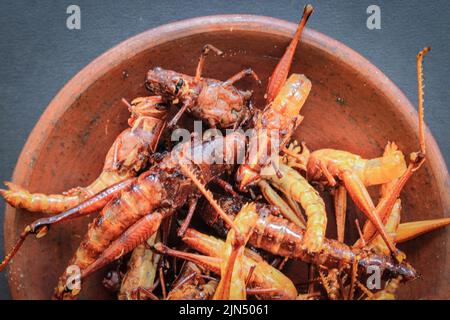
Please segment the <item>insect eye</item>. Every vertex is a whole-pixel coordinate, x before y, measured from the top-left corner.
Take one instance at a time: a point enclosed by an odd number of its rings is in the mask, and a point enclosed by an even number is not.
[[[181,89],[184,84],[184,83],[183,79],[180,78],[177,83],[175,87],[175,94],[178,94],[179,90]]]

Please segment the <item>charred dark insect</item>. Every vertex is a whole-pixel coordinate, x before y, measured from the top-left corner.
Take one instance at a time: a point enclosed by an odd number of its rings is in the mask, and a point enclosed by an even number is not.
[[[40,212],[52,214],[58,214],[75,206],[101,191],[125,179],[135,176],[147,167],[151,157],[155,151],[166,124],[168,109],[162,102],[161,97],[157,96],[135,98],[130,104],[124,99],[122,100],[128,108],[131,114],[128,121],[129,127],[119,134],[107,154],[104,163],[103,169],[99,177],[88,186],[74,188],[61,194],[48,195],[40,193],[31,193],[27,190],[12,183],[5,182],[9,190],[0,190],[0,194],[12,207],[23,208],[31,212]]]
[[[156,67],[148,71],[147,75],[146,86],[148,90],[154,94],[161,95],[165,101],[174,104],[179,104],[181,107],[179,111],[169,123],[169,127],[174,127],[182,116],[184,112],[188,112],[198,119],[200,119],[213,128],[222,128],[237,127],[244,122],[252,118],[253,112],[250,100],[252,93],[251,91],[242,91],[234,87],[234,83],[247,76],[252,76],[255,80],[259,82],[259,78],[252,69],[244,69],[225,81],[202,77],[202,73],[205,59],[210,50],[223,57],[223,52],[212,45],[208,44],[204,46],[200,57],[195,76],[191,76],[174,71]]]
[[[184,205],[189,198],[198,194],[196,187],[190,180],[185,178],[180,168],[181,164],[193,166],[195,171],[200,173],[205,181],[209,181],[231,169],[236,161],[234,157],[241,153],[244,145],[244,136],[237,132],[224,137],[193,145],[189,142],[183,143],[166,155],[161,162],[139,176],[116,185],[70,210],[59,215],[41,219],[26,227],[16,245],[0,265],[1,271],[15,254],[29,234],[35,234],[39,237],[44,236],[50,225],[76,218],[101,209],[100,215],[90,224],[88,232],[71,261],[69,265],[75,265],[79,267],[82,279],[109,263],[129,252],[150,237],[158,229],[163,218],[167,218],[177,209]],[[72,299],[78,295],[78,291],[73,291],[66,286],[69,273],[65,272],[61,278],[55,292],[55,297],[61,299]],[[212,163],[211,157],[217,156],[216,151],[221,149],[223,164]],[[202,155],[202,162],[194,162],[191,156],[200,153],[193,149],[199,149]]]

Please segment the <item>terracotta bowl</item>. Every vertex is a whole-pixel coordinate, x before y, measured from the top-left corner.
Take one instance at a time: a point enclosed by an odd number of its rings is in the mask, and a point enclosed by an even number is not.
[[[267,79],[296,29],[296,24],[271,18],[245,15],[224,15],[197,18],[165,25],[138,35],[109,50],[78,73],[58,94],[50,104],[33,130],[22,152],[15,169],[13,181],[35,192],[57,193],[75,186],[88,184],[100,172],[104,156],[118,133],[126,127],[127,111],[119,101],[123,97],[129,99],[146,93],[143,83],[146,72],[150,67],[159,66],[190,74],[194,73],[200,50],[204,44],[211,43],[225,51],[226,57],[209,56],[206,65],[205,76],[224,79],[250,65],[262,79]],[[369,158],[381,155],[387,141],[395,141],[406,154],[417,149],[417,122],[415,109],[401,91],[380,71],[357,53],[340,43],[311,29],[306,29],[291,71],[307,74],[313,84],[313,89],[303,109],[304,121],[296,134],[297,138],[304,139],[312,149],[327,147],[348,150]],[[10,291],[14,299],[49,299],[58,279],[85,233],[87,223],[92,217],[87,218],[53,227],[47,236],[40,240],[28,239],[10,267],[9,276]],[[421,272],[422,278],[402,287],[399,298],[427,299],[432,298],[449,298],[449,228],[423,236],[400,247],[408,254],[409,261]],[[439,218],[449,215],[447,168],[436,143],[431,134],[427,132],[428,159],[425,166],[412,178],[403,192],[403,221]],[[5,214],[5,245],[8,250],[25,225],[40,215],[8,207]],[[81,299],[103,299],[112,297],[99,283],[104,273],[100,271],[85,283]],[[255,103],[261,107],[266,82],[259,88],[250,80],[239,83],[239,87],[255,89]],[[351,221],[362,216],[350,205],[348,229],[355,229]],[[293,263],[288,269],[292,277],[302,277]],[[330,236],[334,235],[333,220],[330,216]],[[411,57],[411,69],[415,58]],[[347,241],[354,236],[349,234]]]

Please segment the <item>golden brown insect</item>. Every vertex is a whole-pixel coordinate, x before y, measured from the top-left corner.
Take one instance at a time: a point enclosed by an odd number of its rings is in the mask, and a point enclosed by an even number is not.
[[[250,237],[258,216],[255,203],[246,205],[244,205],[234,219],[234,223],[237,228],[237,232],[244,238],[244,242],[239,242],[236,238],[236,231],[233,229],[228,232],[226,241],[224,247],[222,248],[221,267],[221,279],[218,285],[214,298],[216,300],[246,300],[246,281],[249,274],[246,269],[243,261],[244,257],[245,245],[248,241]]]
[[[250,279],[247,279],[247,291],[257,295],[265,299],[295,299],[297,296],[297,290],[291,281],[281,272],[267,263],[257,254],[246,249],[242,261],[243,268],[245,274],[249,274],[251,269],[253,269]],[[180,258],[189,260],[208,269],[217,274],[221,275],[221,259],[223,247],[225,243],[221,240],[201,233],[195,230],[188,228],[183,238],[184,242],[194,249],[206,256],[170,249],[158,243],[154,248],[163,253]]]
[[[241,191],[245,191],[248,186],[257,182],[260,178],[260,170],[271,163],[277,171],[276,162],[278,155],[276,151],[289,137],[300,122],[302,118],[299,114],[301,108],[306,100],[311,88],[311,82],[304,75],[292,74],[289,78],[279,94],[271,104],[257,117],[254,132],[250,139],[246,162],[239,167],[236,178],[238,184]]]
[[[224,217],[227,224],[233,227],[228,233],[227,239],[222,250],[220,267],[221,269],[221,278],[213,298],[215,300],[246,300],[246,281],[247,275],[243,260],[245,246],[250,236],[257,217],[256,207],[251,205],[243,207],[232,222],[226,214],[215,200],[211,192],[206,187],[192,170],[187,166],[181,165],[184,174],[190,178],[220,216]],[[183,229],[182,235],[185,233],[186,223],[180,228]]]
[[[157,67],[148,71],[147,76],[146,85],[151,93],[162,96],[165,101],[174,104],[181,104],[180,110],[169,123],[169,127],[175,126],[185,111],[202,120],[213,128],[221,128],[238,127],[241,123],[250,119],[253,115],[250,99],[252,94],[252,91],[241,91],[232,85],[246,76],[251,75],[259,83],[259,79],[252,69],[246,69],[236,74],[224,82],[214,79],[201,77],[206,56],[210,50],[214,51],[217,55],[223,55],[222,51],[207,43],[204,47],[200,57],[195,76],[190,76],[170,70],[167,70]]]
[[[162,132],[165,126],[167,113],[167,107],[163,105],[161,97],[157,96],[135,98],[130,105],[126,102],[131,113],[128,123],[130,127],[119,134],[106,156],[102,171],[98,178],[87,187],[78,187],[61,194],[46,195],[39,193],[32,193],[10,182],[4,182],[10,190],[0,190],[0,193],[11,206],[25,209],[32,212],[40,212],[54,214],[60,213],[73,207],[103,190],[115,184],[128,178],[133,177],[148,165],[149,157],[155,150]]]
[[[422,62],[423,56],[431,49],[426,47],[417,55],[417,64],[419,84],[419,133],[420,151],[410,154],[411,161],[407,168],[402,152],[394,148],[387,148],[387,152],[381,157],[372,159],[364,159],[357,155],[345,151],[330,149],[320,149],[311,153],[304,147],[300,156],[296,156],[287,149],[283,150],[298,160],[305,168],[308,180],[316,181],[324,185],[335,187],[342,183],[352,199],[358,207],[366,216],[370,222],[364,230],[364,239],[371,239],[377,231],[383,238],[391,252],[400,260],[401,256],[395,246],[392,239],[387,233],[382,222],[382,217],[390,212],[399,194],[406,182],[413,173],[421,167],[425,160],[425,145],[423,123],[423,111]],[[399,180],[392,189],[390,196],[381,201],[376,209],[366,187],[390,182],[395,179]],[[345,197],[341,197],[342,201],[346,201]]]
[[[380,232],[392,252],[397,252],[390,238],[388,236],[378,215],[375,211],[375,207],[367,191],[366,186],[382,183],[386,183],[401,176],[405,173],[406,167],[402,153],[398,151],[391,155],[379,158],[367,160],[348,152],[330,149],[324,149],[318,150],[310,154],[305,147],[301,155],[307,159],[306,171],[308,180],[319,181],[325,185],[338,186],[338,183],[335,178],[336,177],[342,182],[345,188],[357,205],[376,226],[376,230]],[[340,201],[346,201],[346,197],[341,194]],[[341,188],[339,192],[343,192]]]
[[[275,69],[269,82],[267,93],[267,105],[263,112],[258,116],[255,122],[255,133],[250,139],[246,162],[239,167],[236,178],[239,188],[243,191],[250,185],[257,182],[261,190],[268,201],[280,207],[282,213],[290,220],[300,226],[305,225],[301,215],[297,213],[295,201],[299,202],[306,211],[308,217],[307,226],[307,233],[305,245],[312,253],[320,250],[326,227],[326,218],[325,207],[322,200],[315,190],[300,175],[296,181],[291,173],[288,177],[284,177],[289,169],[285,167],[281,168],[278,162],[278,149],[286,143],[295,129],[303,119],[299,113],[307,98],[311,89],[311,82],[303,75],[293,74],[287,79],[294,52],[306,23],[313,10],[313,6],[307,5],[304,9],[303,16],[296,32],[284,55]],[[268,180],[284,193],[287,201],[291,203],[292,208],[267,184],[261,178],[262,170],[274,169],[275,173],[270,175],[275,177]],[[295,190],[295,194],[289,194]]]
[[[180,165],[184,162],[192,164],[197,172],[201,173],[203,179],[207,182],[229,170],[233,165],[244,144],[244,136],[236,132],[228,135],[224,138],[218,137],[214,140],[192,145],[189,141],[180,145],[167,155],[156,165],[132,181],[110,200],[102,210],[100,214],[90,225],[88,232],[71,261],[70,265],[79,266],[83,276],[105,263],[111,258],[117,259],[121,255],[129,252],[148,238],[156,231],[162,218],[170,214],[177,208],[181,207],[190,197],[198,194],[194,185],[184,177],[180,170]],[[69,273],[65,273],[61,278],[55,293],[56,298],[72,298],[77,295],[65,286]],[[41,219],[39,224],[26,227],[24,234],[38,232],[60,217],[56,216],[46,219]],[[68,218],[66,213],[61,214],[66,220],[84,214],[74,209]],[[211,157],[216,157],[219,153],[222,157],[223,163],[212,163]],[[192,155],[202,155],[201,162],[194,162]],[[13,256],[9,255],[1,265],[1,270]],[[20,238],[22,243],[26,235]],[[18,245],[12,251],[17,252]],[[91,205],[98,206],[98,202]],[[93,267],[86,269],[94,263]]]
[[[305,25],[313,11],[313,7],[308,4],[304,9],[302,18],[297,30],[286,51],[274,71],[268,84],[266,106],[262,113],[257,116],[255,123],[255,132],[250,139],[249,148],[247,155],[246,162],[239,167],[236,178],[238,184],[241,191],[244,191],[249,185],[253,184],[259,180],[259,173],[262,168],[270,164],[277,170],[275,161],[278,157],[277,150],[287,142],[294,130],[300,123],[303,118],[299,113],[308,96],[311,89],[311,82],[304,75],[296,74],[292,74],[286,82],[296,47],[299,41]]]
[[[107,258],[106,251],[126,253],[133,249],[153,233],[146,230],[156,231],[162,217],[166,216],[185,203],[188,198],[197,193],[195,186],[180,173],[180,164],[185,162],[192,163],[191,156],[201,153],[203,162],[193,164],[200,173],[205,181],[209,181],[231,168],[229,164],[235,162],[234,158],[242,146],[243,135],[235,133],[222,138],[218,138],[212,141],[194,145],[186,143],[172,151],[159,163],[141,176],[128,190],[123,192],[119,198],[110,202],[93,222],[86,236],[69,265],[78,265],[84,275],[84,270],[100,259]],[[59,298],[71,297],[71,291],[66,289],[67,273],[61,277],[55,295]],[[211,158],[217,150],[221,150],[224,161],[222,164],[211,163]],[[113,255],[116,260],[119,255]],[[192,150],[197,148],[201,151]],[[160,208],[161,212],[155,211]]]
[[[416,271],[406,262],[399,263],[389,256],[375,253],[367,249],[360,249],[352,248],[340,242],[330,239],[324,238],[322,249],[319,253],[312,253],[305,249],[304,242],[304,229],[276,215],[279,211],[271,205],[258,204],[257,207],[259,215],[257,222],[249,241],[250,244],[273,254],[323,266],[329,269],[336,268],[341,269],[351,270],[352,265],[356,262],[358,268],[364,273],[366,273],[368,266],[379,266],[381,272],[385,277],[390,276],[403,275],[405,280],[415,279],[417,275]],[[202,216],[207,224],[217,228],[227,228],[225,225],[220,223],[220,219],[216,211],[207,205],[203,209]],[[237,213],[231,211],[235,208],[231,206],[222,206],[231,217]],[[239,199],[234,198],[235,207],[238,207]],[[222,197],[217,196],[220,205],[222,202]],[[226,233],[223,229],[222,233]]]

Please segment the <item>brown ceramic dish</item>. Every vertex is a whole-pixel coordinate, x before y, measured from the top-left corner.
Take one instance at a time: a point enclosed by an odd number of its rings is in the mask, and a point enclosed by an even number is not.
[[[206,66],[206,76],[223,79],[250,65],[263,80],[268,77],[296,28],[295,24],[271,18],[245,15],[224,15],[198,18],[166,25],[140,34],[122,43],[96,59],[75,76],[58,94],[50,104],[30,135],[16,166],[13,181],[33,191],[53,193],[90,182],[100,172],[104,156],[115,137],[126,125],[127,111],[119,101],[123,97],[129,99],[146,93],[142,83],[149,68],[157,65],[189,74],[194,73],[199,53],[204,44],[211,43],[228,53],[225,58],[209,56]],[[296,135],[308,142],[311,148],[329,147],[351,151],[366,157],[380,156],[387,141],[395,141],[406,154],[417,149],[417,122],[415,109],[398,88],[380,71],[361,56],[344,45],[308,28],[297,51],[292,71],[305,73],[313,82],[313,89],[303,109],[304,121]],[[12,264],[9,273],[10,289],[13,299],[45,299],[50,297],[58,277],[62,272],[85,232],[89,218],[53,227],[48,235],[39,241],[29,238]],[[421,272],[422,278],[402,287],[399,298],[427,299],[432,298],[450,298],[449,241],[450,227],[424,236],[400,247],[407,253],[409,261]],[[427,131],[428,162],[411,180],[402,194],[403,204],[403,221],[439,218],[449,215],[448,172],[437,145],[431,134]],[[5,214],[5,245],[8,250],[25,224],[40,216],[8,207]],[[101,272],[97,272],[84,286],[82,298],[101,299],[112,297],[100,285]],[[264,84],[255,90],[256,104],[261,106]],[[350,219],[358,214],[351,205]],[[288,269],[295,278],[295,266],[291,265]],[[239,86],[250,87],[253,83],[244,81]],[[411,56],[411,68],[415,68],[415,57]]]

